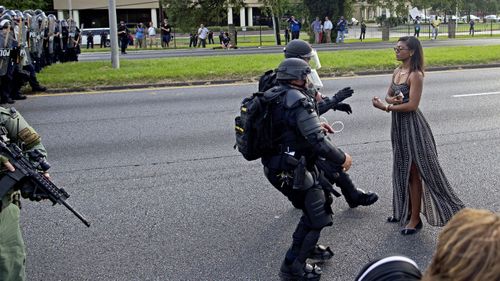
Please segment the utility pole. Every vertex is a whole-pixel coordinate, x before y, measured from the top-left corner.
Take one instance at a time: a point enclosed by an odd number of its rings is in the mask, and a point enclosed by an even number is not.
[[[72,0],[68,0],[68,18],[73,18],[72,11]]]
[[[116,8],[116,4],[115,0],[109,0],[109,7],[108,9],[109,19],[111,46],[110,45],[111,51],[111,58],[112,66],[115,70],[120,68],[120,63],[118,53],[118,44],[117,23]]]
[[[163,11],[162,2],[163,1],[159,0],[159,5],[160,21],[160,27],[163,22],[164,15]]]

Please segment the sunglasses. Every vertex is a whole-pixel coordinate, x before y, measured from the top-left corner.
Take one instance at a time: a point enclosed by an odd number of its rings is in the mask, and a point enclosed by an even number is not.
[[[393,47],[394,51],[398,53],[404,50],[411,50],[407,48],[402,48],[394,47],[394,49]]]

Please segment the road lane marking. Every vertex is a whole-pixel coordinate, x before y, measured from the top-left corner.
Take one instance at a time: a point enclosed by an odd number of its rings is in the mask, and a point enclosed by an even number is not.
[[[486,92],[484,93],[479,93],[467,94],[455,95],[451,96],[457,98],[461,97],[465,97],[480,96],[492,95],[496,95],[500,94],[500,92]]]

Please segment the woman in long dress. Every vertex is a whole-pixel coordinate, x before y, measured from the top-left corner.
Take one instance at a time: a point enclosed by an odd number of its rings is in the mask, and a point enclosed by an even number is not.
[[[399,39],[394,49],[397,60],[402,63],[394,72],[391,83],[385,99],[387,104],[383,103],[380,98],[374,97],[372,101],[374,107],[392,113],[391,139],[393,151],[393,215],[388,218],[388,222],[398,222],[404,227],[401,231],[402,235],[415,234],[422,228],[420,213],[424,215],[429,224],[435,226],[443,226],[456,212],[465,207],[463,203],[456,195],[450,185],[439,164],[436,146],[432,132],[429,125],[418,107],[422,96],[424,73],[424,63],[422,47],[418,39],[412,36],[406,36]]]

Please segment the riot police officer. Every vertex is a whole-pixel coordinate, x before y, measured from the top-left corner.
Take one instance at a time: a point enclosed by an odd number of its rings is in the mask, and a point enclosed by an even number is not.
[[[373,192],[366,192],[355,187],[348,174],[337,166],[322,158],[317,160],[317,168],[324,172],[326,178],[333,184],[335,184],[340,188],[343,195],[350,208],[355,208],[359,206],[368,206],[374,203],[378,200],[378,195]],[[318,115],[322,115],[331,109],[345,112],[349,114],[352,113],[351,106],[343,101],[354,93],[350,86],[339,91],[332,97],[323,96],[316,87],[311,82],[307,89],[308,95],[314,98],[317,102]],[[296,39],[289,42],[284,49],[285,58],[299,58],[309,63],[314,68],[320,68],[321,64],[318,56],[316,52],[309,43],[300,39]],[[277,85],[278,85],[277,74],[274,70],[269,70],[259,79],[259,91],[263,92]],[[280,181],[273,184],[279,191],[282,184]],[[319,76],[314,75],[315,80],[319,80]],[[313,68],[311,74],[316,74]]]
[[[322,271],[318,266],[305,263],[308,258],[320,259],[324,260],[332,257],[333,253],[329,248],[317,245],[321,231],[324,227],[332,225],[331,194],[325,188],[324,181],[320,184],[320,173],[315,164],[318,159],[323,158],[347,172],[353,162],[351,157],[333,145],[325,133],[331,129],[328,124],[321,123],[316,110],[316,104],[313,98],[307,94],[308,90],[307,82],[311,69],[308,63],[298,58],[287,58],[277,68],[277,77],[278,85],[265,92],[265,96],[269,97],[279,95],[271,110],[271,116],[273,140],[271,153],[267,153],[262,158],[265,174],[271,183],[281,183],[280,190],[297,207],[303,210],[303,214],[293,235],[293,241],[280,268],[280,276],[285,279],[319,280]]]
[[[2,104],[7,103],[11,104],[15,101],[11,98],[11,88],[13,73],[14,68],[12,62],[12,56],[14,48],[17,46],[11,26],[11,20],[10,16],[3,15],[0,19],[0,103]]]
[[[13,189],[5,190],[7,186],[0,184],[0,280],[25,280],[25,248],[19,225],[20,205],[20,192]],[[3,142],[12,142],[23,143],[23,147],[25,151],[37,150],[44,156],[46,156],[46,151],[40,140],[40,136],[36,132],[14,108],[9,109],[0,107],[0,137]],[[0,155],[0,182],[7,173],[14,171],[14,167],[4,156]],[[50,177],[46,172],[45,176]]]

